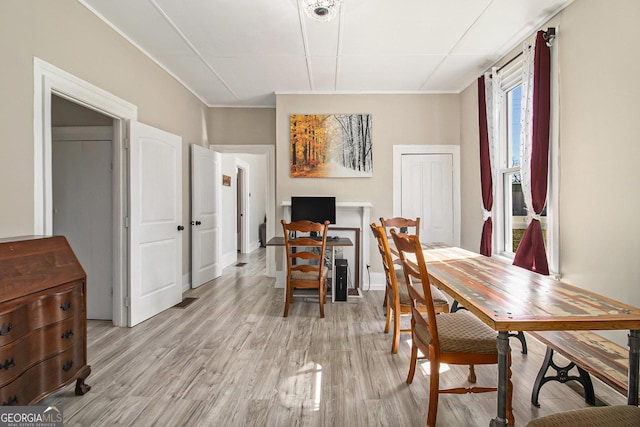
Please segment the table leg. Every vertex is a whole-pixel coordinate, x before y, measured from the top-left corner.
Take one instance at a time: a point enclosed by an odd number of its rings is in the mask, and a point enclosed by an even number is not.
[[[631,330],[628,337],[629,351],[628,389],[628,405],[638,406],[639,378],[640,347],[640,331],[636,330]]]
[[[508,375],[509,365],[508,361],[510,351],[508,331],[500,331],[497,338],[498,360],[498,388],[497,411],[497,417],[491,420],[490,427],[507,427],[507,407]]]

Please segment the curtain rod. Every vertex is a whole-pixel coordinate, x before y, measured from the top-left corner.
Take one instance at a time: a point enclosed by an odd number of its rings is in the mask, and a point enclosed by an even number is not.
[[[553,41],[555,38],[555,27],[550,27],[545,31],[543,33],[543,37],[549,46]],[[497,72],[501,71],[502,69],[506,67],[514,61],[521,56],[522,56],[523,52],[521,51],[503,65],[499,67],[496,71]],[[528,45],[529,48],[531,48],[531,45]]]
[[[496,72],[498,72],[509,65],[518,58],[523,55],[523,52],[521,51],[517,54],[503,65],[496,70]],[[528,47],[530,48],[531,46],[529,45]]]

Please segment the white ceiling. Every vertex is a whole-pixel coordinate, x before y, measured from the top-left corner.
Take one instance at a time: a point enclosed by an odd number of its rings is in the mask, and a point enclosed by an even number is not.
[[[165,69],[208,106],[275,107],[275,93],[459,93],[488,68],[573,0],[343,0],[338,17],[330,22],[315,22],[302,11],[302,0],[79,0]]]

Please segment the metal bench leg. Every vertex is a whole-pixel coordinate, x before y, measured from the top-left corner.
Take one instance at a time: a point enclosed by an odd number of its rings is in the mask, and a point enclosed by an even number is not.
[[[547,382],[552,381],[557,381],[561,383],[565,383],[572,380],[579,382],[583,386],[585,395],[585,401],[591,405],[595,405],[595,396],[592,382],[589,373],[572,362],[563,367],[556,365],[553,360],[554,350],[548,346],[547,348],[544,361],[536,378],[532,392],[531,403],[537,407],[540,407],[538,398],[541,387]],[[556,371],[556,376],[544,376],[550,367]],[[579,376],[570,376],[569,371],[575,367],[578,369]]]
[[[528,350],[527,349],[526,337],[522,331],[518,331],[517,333],[511,333],[510,332],[509,337],[514,337],[518,339],[520,341],[522,349],[522,354],[527,354]]]

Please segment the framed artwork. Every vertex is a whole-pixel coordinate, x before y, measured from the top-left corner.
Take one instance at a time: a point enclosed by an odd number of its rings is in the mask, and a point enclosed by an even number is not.
[[[290,115],[290,176],[294,178],[372,177],[372,140],[371,133],[372,127],[370,114],[348,114],[304,115]]]

